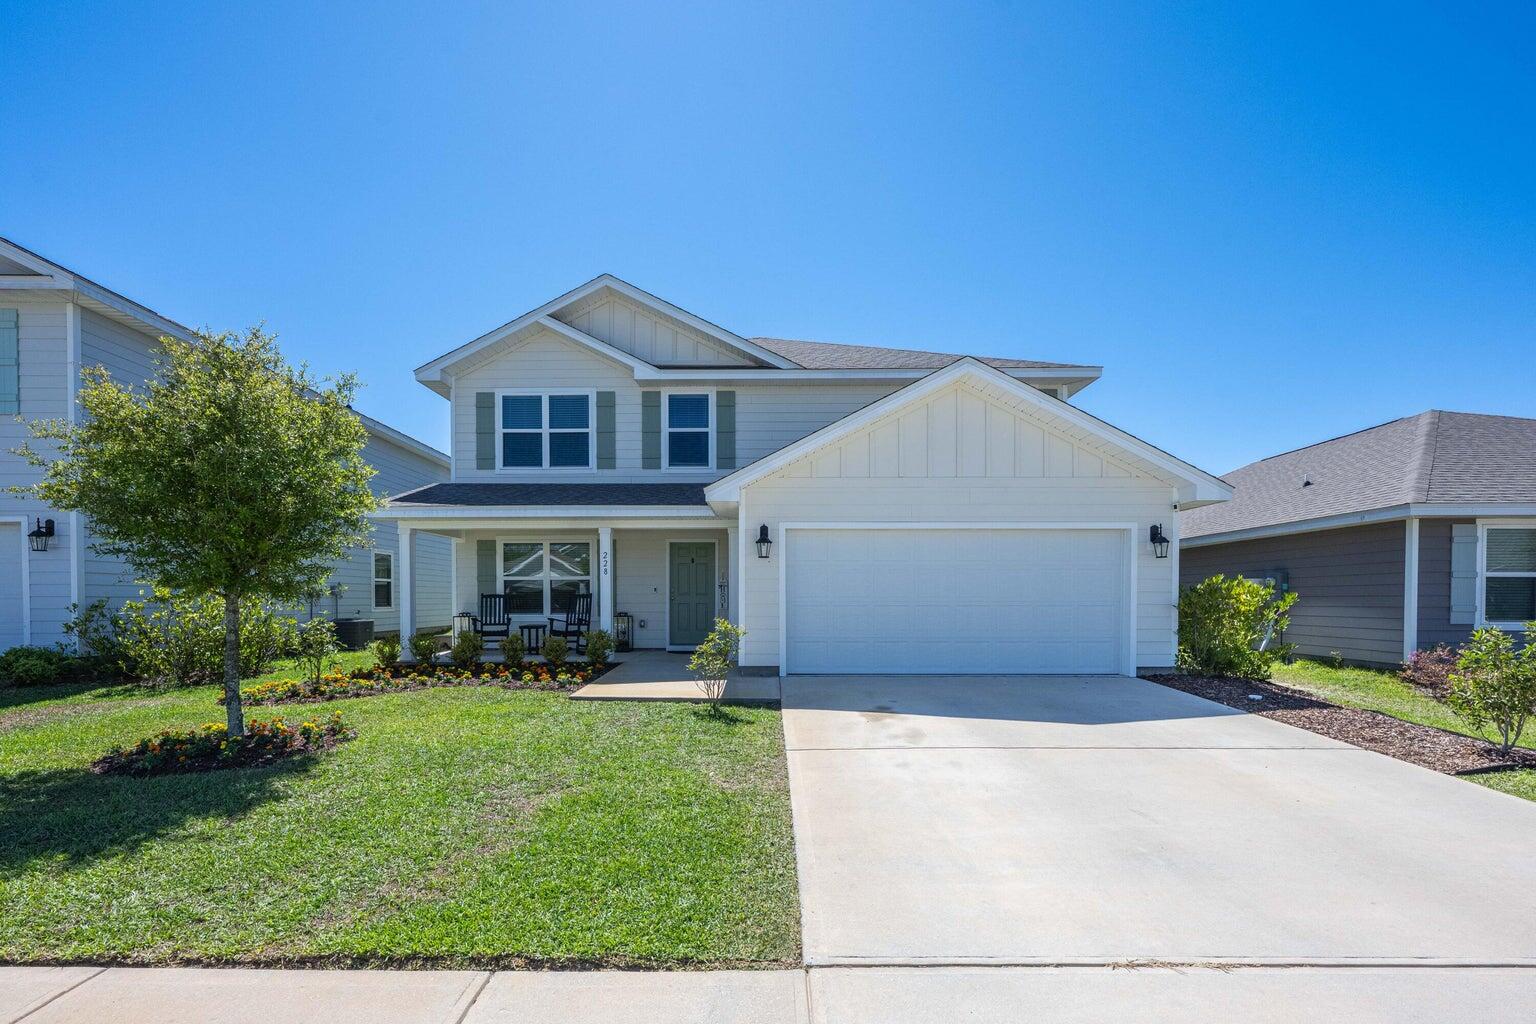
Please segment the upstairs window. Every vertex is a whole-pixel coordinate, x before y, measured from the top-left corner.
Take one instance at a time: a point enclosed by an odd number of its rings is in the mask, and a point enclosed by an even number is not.
[[[1483,587],[1483,622],[1517,630],[1525,622],[1536,619],[1536,524],[1514,527],[1488,526],[1485,533]]]
[[[592,408],[593,401],[591,393],[509,393],[500,395],[501,468],[542,468],[593,469]]]
[[[664,423],[666,468],[710,468],[713,463],[711,424],[712,418],[712,395],[707,392],[673,392],[666,395]]]

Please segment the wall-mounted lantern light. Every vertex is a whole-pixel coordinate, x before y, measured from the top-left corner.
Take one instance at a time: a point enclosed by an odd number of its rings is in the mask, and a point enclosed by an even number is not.
[[[31,551],[42,552],[47,550],[49,538],[55,536],[55,523],[53,519],[43,521],[39,518],[33,531],[28,532]]]
[[[1168,539],[1164,534],[1160,524],[1151,525],[1149,538],[1154,550],[1155,557],[1161,559],[1167,557],[1170,543]]]
[[[765,523],[760,526],[759,534],[755,542],[759,558],[766,559],[770,557],[771,548],[773,543],[769,537],[768,527]]]

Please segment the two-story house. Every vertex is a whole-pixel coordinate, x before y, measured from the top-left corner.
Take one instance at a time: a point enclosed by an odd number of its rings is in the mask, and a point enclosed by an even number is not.
[[[746,626],[742,667],[764,673],[1117,673],[1172,666],[1175,655],[1178,509],[1226,500],[1232,491],[1220,480],[1078,409],[1068,399],[1099,376],[1099,367],[740,336],[606,274],[418,368],[417,379],[450,402],[452,479],[396,495],[381,516],[399,528],[400,618],[408,630],[415,614],[417,554],[428,538],[451,538],[456,547],[455,611],[474,613],[483,594],[502,594],[514,619],[533,623],[564,610],[576,594],[591,593],[596,624],[610,629],[618,612],[632,617],[637,647],[687,650],[723,615]]]
[[[104,365],[116,380],[133,385],[152,375],[159,337],[191,338],[187,327],[9,241],[0,238],[0,650],[19,644],[51,645],[68,639],[62,629],[73,605],[84,606],[102,598],[115,605],[138,595],[141,588],[129,566],[93,552],[88,524],[79,514],[61,512],[5,489],[36,482],[39,472],[11,451],[28,438],[28,421],[47,419],[75,420],[80,414],[76,396],[82,366]],[[380,632],[398,629],[395,529],[376,530],[373,546],[354,548],[337,564],[324,594],[298,613],[372,619]],[[448,458],[440,452],[374,419],[362,417],[370,435],[365,456],[377,471],[374,491],[388,495],[448,478]],[[451,616],[451,542],[428,539],[416,550],[416,623],[446,626]],[[51,524],[52,536],[28,538],[34,532],[47,532]]]

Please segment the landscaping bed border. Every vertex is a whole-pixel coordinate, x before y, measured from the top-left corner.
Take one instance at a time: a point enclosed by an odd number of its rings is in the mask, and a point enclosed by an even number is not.
[[[1536,751],[1516,747],[1507,756],[1489,741],[1422,724],[1408,722],[1380,712],[1335,704],[1278,683],[1178,674],[1150,674],[1143,679],[1309,731],[1448,775],[1464,775],[1536,768]]]
[[[329,673],[322,676],[318,691],[311,680],[289,679],[257,684],[242,691],[242,701],[248,705],[265,707],[289,704],[311,704],[436,688],[465,687],[493,687],[510,690],[531,690],[545,692],[571,692],[601,677],[618,666],[621,662],[606,662],[577,677],[565,672],[553,672],[543,663],[526,663],[512,667],[501,663],[481,663],[468,670],[434,664],[429,674],[412,665],[379,666],[342,673]],[[297,690],[297,693],[279,696],[285,690]]]

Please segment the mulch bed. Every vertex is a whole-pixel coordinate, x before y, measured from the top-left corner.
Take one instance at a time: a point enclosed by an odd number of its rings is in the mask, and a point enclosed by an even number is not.
[[[1536,767],[1536,752],[1519,748],[1504,756],[1493,743],[1428,726],[1406,722],[1378,712],[1339,706],[1275,683],[1169,674],[1147,676],[1151,681],[1220,703],[1427,768],[1451,775]],[[1250,695],[1259,695],[1263,700],[1251,700]]]
[[[425,672],[414,666],[396,666],[358,670],[348,674],[332,673],[323,675],[318,686],[308,679],[290,679],[254,685],[242,691],[244,702],[253,706],[318,703],[435,688],[458,687],[493,687],[511,690],[531,690],[551,692],[571,692],[605,675],[622,663],[608,662],[594,667],[581,662],[570,667],[575,670],[567,674],[551,673],[541,662],[510,666],[499,663],[480,663],[468,671],[446,666],[435,666]],[[223,703],[220,695],[214,703]]]
[[[95,774],[142,776],[189,773],[266,766],[281,760],[324,752],[356,737],[337,712],[324,720],[305,720],[295,726],[280,718],[247,720],[245,736],[230,737],[223,723],[209,723],[187,730],[165,730],[130,747],[118,747],[92,763],[90,770]]]

